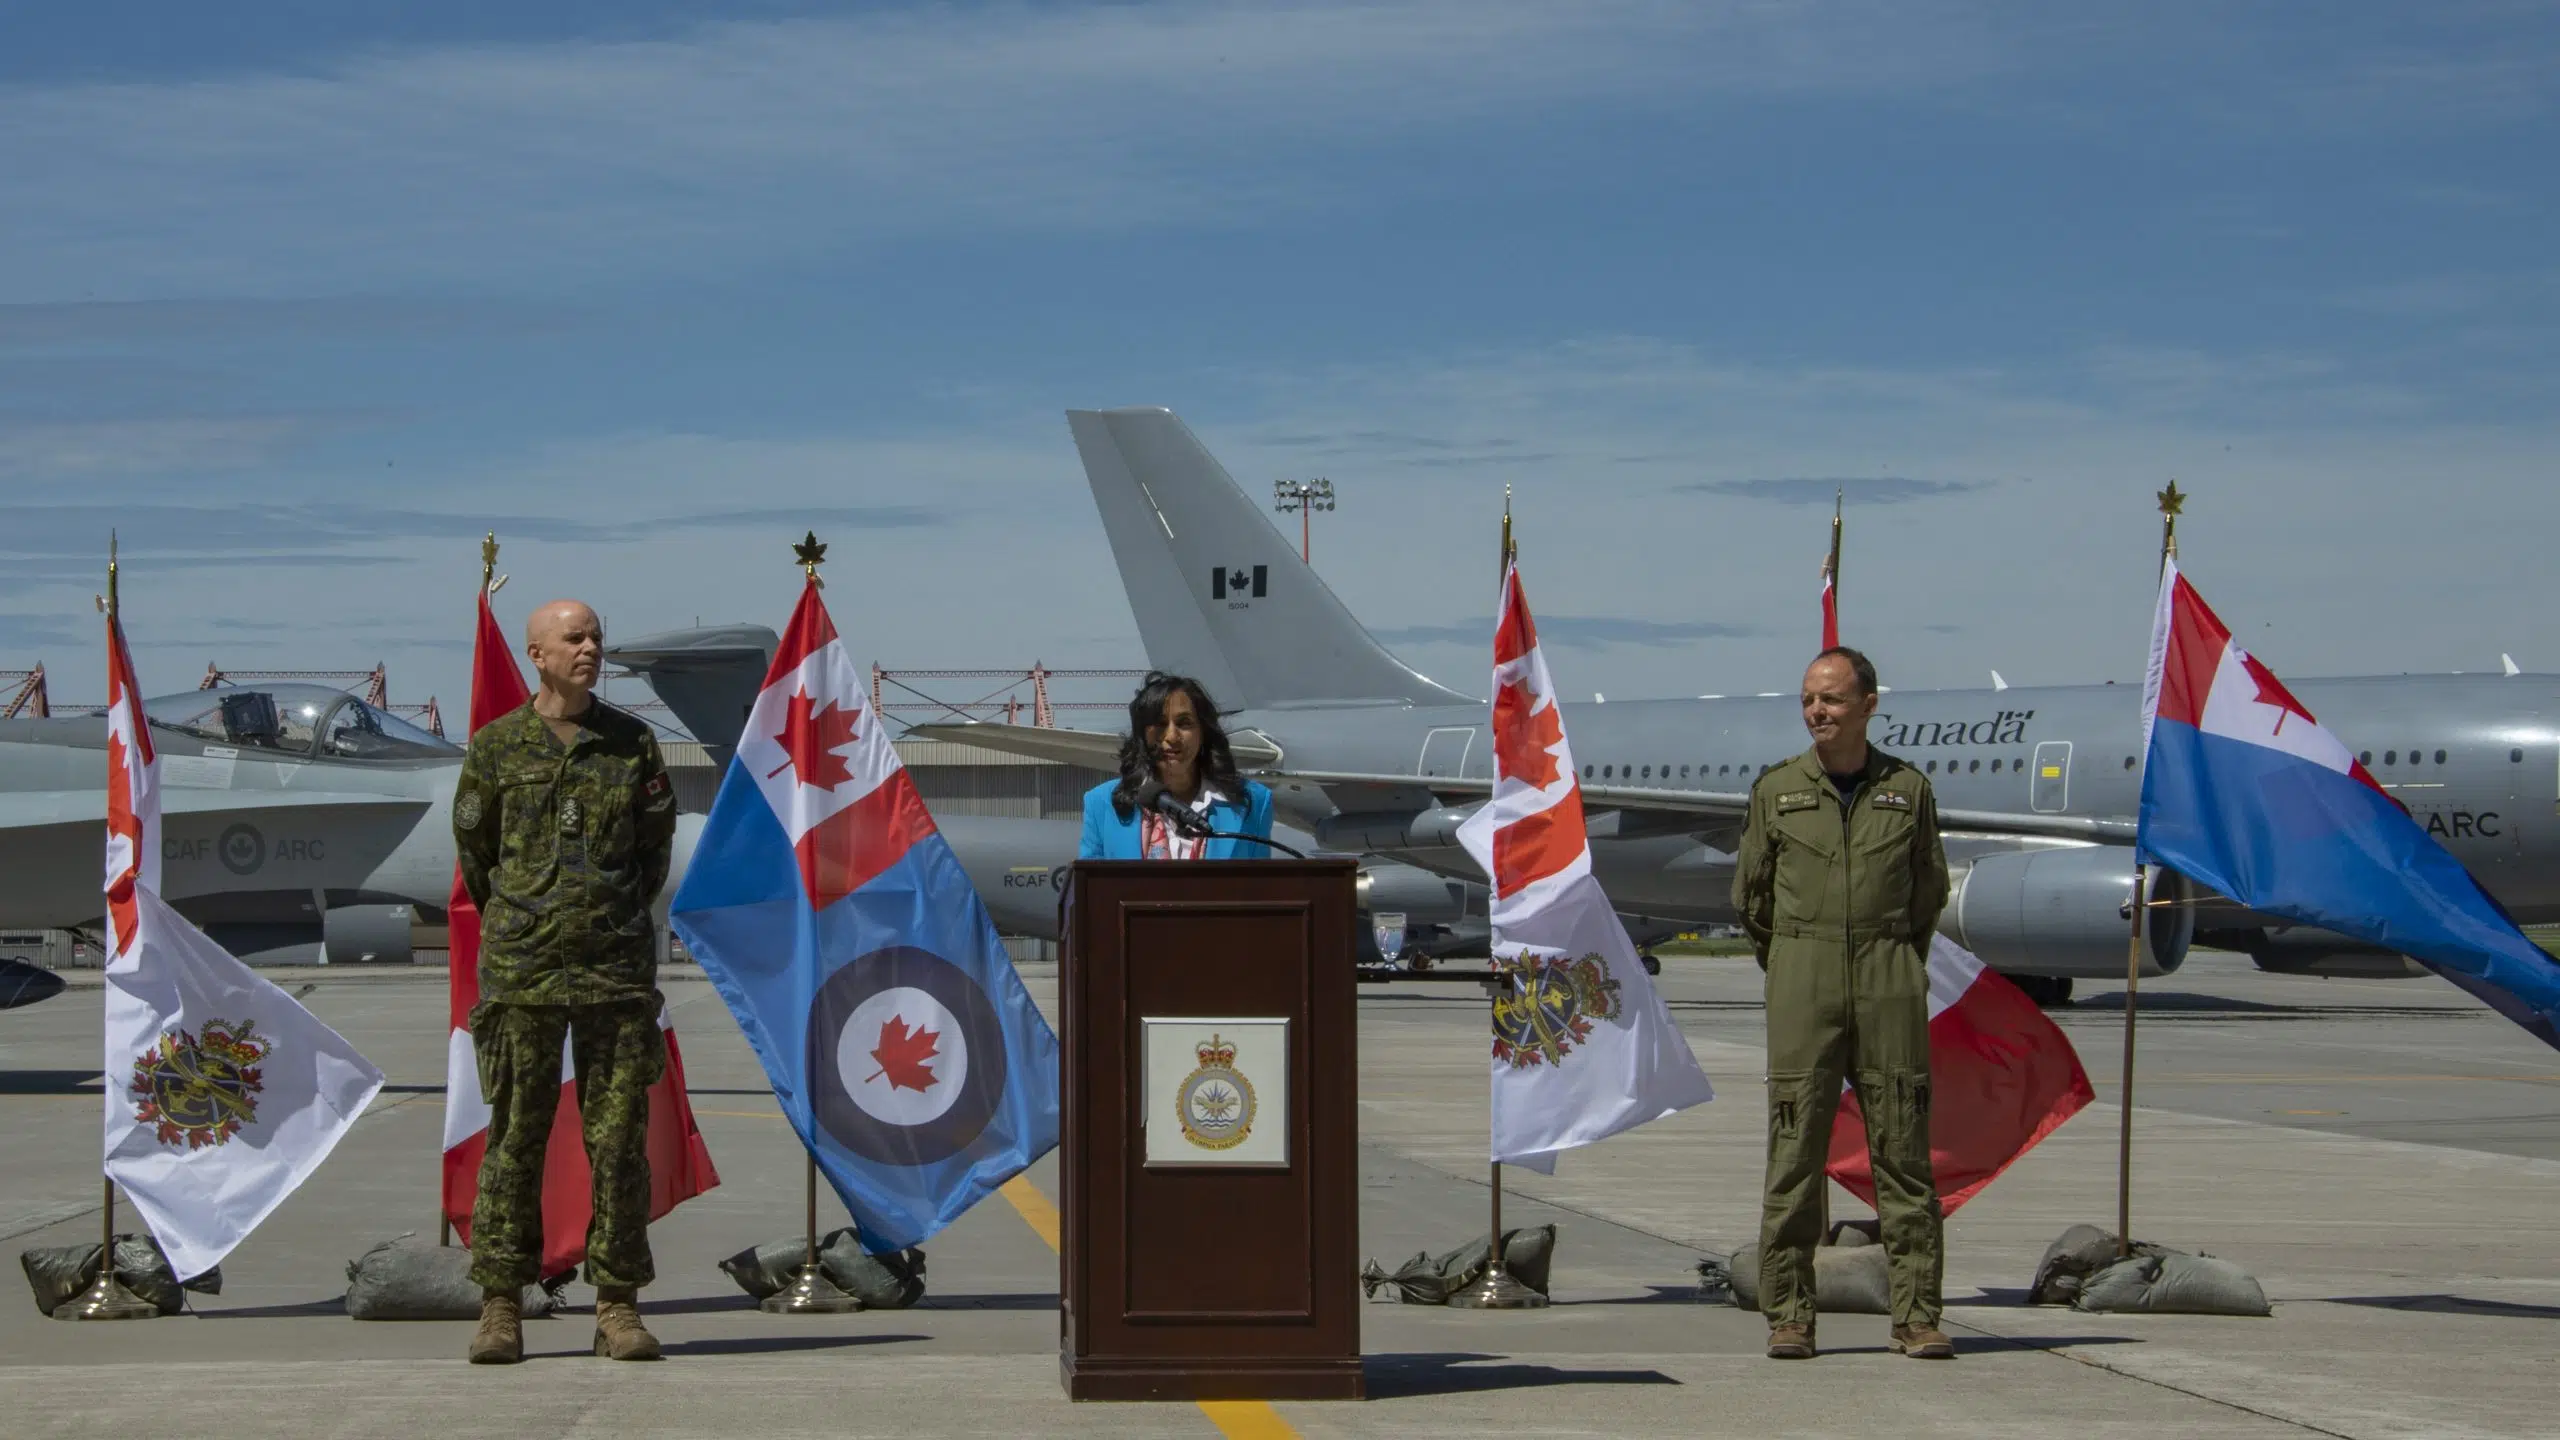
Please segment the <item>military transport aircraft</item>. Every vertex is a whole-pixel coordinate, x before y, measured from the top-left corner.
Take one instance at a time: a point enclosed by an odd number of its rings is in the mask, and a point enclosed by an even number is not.
[[[1278,810],[1331,848],[1393,857],[1451,877],[1477,876],[1454,831],[1491,788],[1487,705],[1424,677],[1393,657],[1361,625],[1170,410],[1069,411],[1069,424],[1151,665],[1197,676],[1229,707],[1238,763],[1273,786]],[[2123,975],[2141,738],[2137,687],[2009,688],[1888,693],[1872,738],[1934,777],[1956,887],[1941,928],[2048,1004],[2067,999],[2072,978]],[[2428,827],[2521,922],[2560,919],[2560,676],[2518,674],[2375,677],[2298,681],[2294,691]],[[1777,696],[1567,704],[1599,874],[1614,904],[1642,925],[1728,923],[1732,858],[1753,777],[1806,745],[1795,698]],[[2150,898],[2176,902],[2147,933],[2146,973],[2176,970],[2193,944],[2243,951],[2273,972],[2394,976],[2421,973],[2403,957],[2237,908],[2164,873]],[[1106,765],[1115,736],[1023,727],[931,724],[913,733],[1076,763]]]

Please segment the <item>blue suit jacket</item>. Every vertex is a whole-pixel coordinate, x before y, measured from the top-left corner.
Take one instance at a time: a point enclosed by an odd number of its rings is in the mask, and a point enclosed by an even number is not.
[[[1107,781],[1086,792],[1078,859],[1144,859],[1140,816],[1133,810],[1124,818],[1111,802],[1117,781]],[[1267,786],[1247,779],[1245,800],[1239,803],[1222,799],[1212,804],[1206,815],[1212,830],[1269,837],[1272,829],[1272,798]],[[1203,859],[1270,858],[1268,847],[1247,841],[1212,839],[1206,842]]]

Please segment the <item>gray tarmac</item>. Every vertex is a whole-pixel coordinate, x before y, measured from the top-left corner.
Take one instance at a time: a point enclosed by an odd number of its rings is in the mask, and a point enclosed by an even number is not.
[[[287,984],[387,1071],[391,1084],[329,1163],[225,1264],[225,1289],[187,1317],[88,1327],[47,1320],[23,1298],[0,1304],[0,1435],[243,1434],[259,1437],[641,1435],[1693,1436],[2545,1436],[2557,1433],[2549,1364],[2560,1339],[2560,1058],[2441,983],[2290,980],[2205,954],[2142,997],[2136,1120],[2135,1233],[2241,1262],[2278,1302],[2273,1319],[2084,1315],[2021,1303],[2038,1255],[2066,1225],[2114,1218],[2122,987],[2090,985],[2064,1020],[2101,1098],[1950,1220],[1947,1282],[1958,1360],[1929,1365],[1886,1354],[1882,1317],[1828,1316],[1817,1362],[1765,1361],[1759,1317],[1696,1299],[1695,1262],[1752,1237],[1761,1164],[1759,974],[1747,961],[1673,958],[1661,984],[1721,1093],[1718,1101],[1567,1157],[1554,1178],[1509,1172],[1506,1221],[1560,1225],[1552,1309],[1500,1315],[1373,1303],[1363,1311],[1370,1402],[1236,1407],[1070,1405],[1057,1381],[1056,1260],[1038,1225],[1057,1184],[1054,1156],[1027,1176],[1035,1194],[986,1201],[930,1246],[930,1297],[917,1309],[814,1319],[761,1315],[714,1266],[723,1255],[798,1230],[803,1160],[751,1056],[712,990],[688,969],[667,978],[699,1116],[725,1183],[653,1227],[662,1280],[644,1297],[668,1363],[619,1366],[589,1358],[585,1288],[571,1314],[530,1323],[528,1364],[477,1370],[461,1362],[467,1324],[356,1324],[341,1311],[345,1261],[405,1230],[434,1233],[445,1036],[442,970],[294,972]],[[1473,988],[1410,984],[1362,989],[1363,1250],[1386,1264],[1460,1243],[1485,1223],[1484,1009]],[[13,1249],[88,1240],[97,1230],[98,998],[94,975],[62,998],[0,1016],[0,1236]],[[1054,971],[1030,968],[1034,996],[1054,1002]]]

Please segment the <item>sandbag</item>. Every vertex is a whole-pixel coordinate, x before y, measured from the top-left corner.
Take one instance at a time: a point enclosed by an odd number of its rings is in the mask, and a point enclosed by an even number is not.
[[[2271,1315],[2271,1306],[2258,1282],[2240,1267],[2216,1257],[2165,1251],[2121,1260],[2085,1280],[2071,1304],[2077,1309],[2093,1313],[2118,1312],[2225,1315],[2263,1317]]]
[[[1481,1235],[1468,1243],[1435,1256],[1422,1251],[1390,1274],[1372,1260],[1364,1268],[1361,1277],[1366,1297],[1376,1299],[1385,1290],[1405,1304],[1446,1305],[1449,1296],[1479,1281],[1486,1270],[1490,1254],[1489,1238]],[[1513,1278],[1540,1295],[1547,1295],[1556,1228],[1551,1224],[1504,1231],[1503,1241],[1504,1268]]]
[[[411,1232],[376,1245],[345,1267],[349,1283],[344,1306],[351,1319],[370,1321],[428,1321],[477,1320],[482,1304],[482,1288],[470,1276],[471,1254],[466,1248],[433,1244]],[[528,1318],[550,1314],[559,1301],[555,1293],[539,1286],[527,1286],[521,1297],[522,1314]]]
[[[1818,1313],[1890,1314],[1890,1270],[1885,1249],[1869,1233],[1847,1243],[1819,1245],[1814,1252],[1815,1306]],[[1760,1247],[1756,1241],[1739,1248],[1723,1265],[1727,1290],[1736,1309],[1760,1310]]]
[[[911,1307],[925,1293],[926,1255],[921,1249],[911,1248],[876,1255],[863,1250],[855,1228],[843,1227],[819,1238],[819,1266],[829,1281],[870,1309],[899,1309]],[[794,1237],[748,1248],[721,1262],[720,1266],[750,1297],[760,1301],[787,1288],[795,1281],[807,1258],[806,1237]]]
[[[122,1284],[138,1298],[153,1304],[161,1316],[174,1316],[185,1310],[185,1293],[219,1294],[222,1282],[219,1265],[182,1284],[154,1238],[148,1235],[119,1234],[113,1237],[115,1273]],[[98,1280],[100,1244],[32,1248],[22,1251],[21,1262],[40,1312],[48,1317],[62,1304],[81,1295]]]
[[[2119,1255],[2116,1234],[2097,1226],[2077,1223],[2067,1229],[2044,1251],[2028,1290],[2028,1304],[2071,1304],[2088,1278],[2126,1258]],[[2153,1256],[2165,1253],[2158,1245],[2136,1241],[2130,1252],[2132,1256]]]

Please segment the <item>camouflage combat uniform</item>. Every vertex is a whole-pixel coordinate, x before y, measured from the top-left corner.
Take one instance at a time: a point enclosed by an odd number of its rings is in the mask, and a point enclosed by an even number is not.
[[[1766,969],[1770,1127],[1761,1240],[1761,1297],[1770,1325],[1814,1326],[1813,1250],[1821,1238],[1825,1166],[1843,1080],[1854,1081],[1867,1127],[1883,1244],[1890,1262],[1892,1319],[1898,1326],[1939,1324],[1944,1243],[1929,1143],[1930,1070],[1926,952],[1950,888],[1930,784],[1916,767],[1871,747],[1865,773],[1847,802],[1811,750],[1762,775],[1753,788],[1733,886],[1733,901]]]
[[[472,1224],[473,1276],[486,1289],[509,1289],[535,1281],[542,1254],[542,1164],[559,1101],[564,1036],[573,1050],[593,1192],[585,1277],[593,1285],[644,1286],[655,1276],[648,1241],[647,1088],[665,1072],[652,902],[668,876],[676,813],[673,789],[653,735],[643,721],[593,700],[565,745],[528,702],[472,736],[455,794],[453,822],[465,887],[481,911],[480,1000],[469,1017],[483,1094],[491,1113]]]

